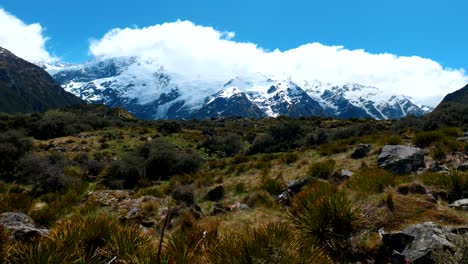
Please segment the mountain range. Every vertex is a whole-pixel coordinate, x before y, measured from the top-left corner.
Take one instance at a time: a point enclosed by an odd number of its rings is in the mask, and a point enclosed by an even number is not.
[[[224,80],[213,80],[201,77],[194,79],[168,70],[154,58],[132,57],[115,57],[111,58],[96,59],[80,65],[58,64],[41,64],[65,90],[88,102],[124,107],[136,116],[145,119],[175,119],[212,118],[226,116],[237,116],[258,118],[285,115],[294,117],[307,116],[328,116],[340,118],[352,118],[396,119],[409,115],[423,115],[433,109],[429,107],[416,104],[410,97],[396,94],[386,94],[377,88],[350,82],[343,85],[325,83],[318,80],[294,80],[290,77],[267,76],[261,73],[250,73],[243,76],[237,76]]]

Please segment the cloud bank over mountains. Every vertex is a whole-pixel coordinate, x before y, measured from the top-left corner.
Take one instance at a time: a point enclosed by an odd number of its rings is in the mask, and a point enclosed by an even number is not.
[[[9,50],[16,54],[18,56],[30,61],[43,61],[50,62],[56,60],[46,49],[45,45],[48,39],[48,38],[44,36],[44,30],[39,23],[27,24],[22,21],[13,15],[0,8],[0,46]]]
[[[235,33],[219,31],[211,27],[199,26],[187,20],[141,28],[112,29],[99,40],[91,40],[90,53],[97,57],[132,56],[148,56],[157,58],[167,69],[194,78],[217,78],[226,80],[235,76],[258,72],[268,75],[288,77],[298,81],[315,79],[336,84],[352,82],[379,87],[382,91],[408,95],[423,103],[434,105],[446,94],[460,88],[468,82],[468,77],[463,69],[454,69],[444,68],[438,63],[432,60],[415,56],[408,57],[389,54],[374,54],[361,50],[349,50],[341,46],[326,46],[319,43],[305,44],[299,47],[284,51],[276,50],[268,51],[253,43],[238,42],[234,40]]]
[[[413,97],[418,102],[434,106],[447,94],[464,86],[468,81],[468,76],[464,70],[445,68],[433,60],[416,56],[408,57],[385,53],[381,54],[373,54],[361,49],[357,50],[349,50],[342,46],[328,46],[318,43],[310,43],[288,50],[267,50],[256,44],[236,41],[234,32],[219,31],[215,28],[197,25],[190,21],[178,21],[146,27],[118,28],[110,30],[102,38],[90,40],[89,53],[95,58],[129,56],[140,56],[156,60],[169,71],[180,74],[187,78],[194,79],[225,81],[237,76],[248,76],[249,74],[260,73],[278,78],[291,78],[300,84],[304,80],[318,80],[335,84],[354,82],[377,87],[390,94],[402,94]],[[57,60],[46,49],[45,44],[49,38],[44,36],[44,29],[39,23],[27,24],[0,8],[0,45],[10,50],[19,56],[31,61],[52,61]]]

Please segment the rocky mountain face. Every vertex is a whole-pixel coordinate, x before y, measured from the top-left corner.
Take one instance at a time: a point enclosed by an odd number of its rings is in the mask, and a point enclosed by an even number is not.
[[[85,103],[84,101],[72,94],[66,91],[43,69],[16,56],[9,51],[0,47],[0,112],[14,113],[19,112],[27,112],[42,111],[53,108],[58,108]]]
[[[65,90],[72,93],[89,102],[124,107],[138,117],[146,119],[174,119],[207,118],[226,116],[259,117],[286,115],[295,117],[306,116],[328,116],[342,118],[359,117],[357,118],[396,119],[408,115],[421,115],[431,110],[429,107],[419,106],[413,102],[411,98],[401,95],[387,95],[377,88],[351,83],[344,85],[332,85],[315,80],[299,82],[290,78],[282,78],[268,77],[258,73],[235,77],[224,81],[215,81],[201,78],[191,79],[168,71],[154,59],[134,57],[121,57],[117,58],[98,59],[81,65],[47,66],[56,81],[60,83]]]

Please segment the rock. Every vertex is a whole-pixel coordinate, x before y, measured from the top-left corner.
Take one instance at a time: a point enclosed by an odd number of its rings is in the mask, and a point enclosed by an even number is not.
[[[457,169],[461,171],[468,171],[468,162],[464,162],[464,163],[458,166]]]
[[[212,217],[213,216],[220,214],[227,213],[231,211],[231,208],[229,207],[223,206],[222,204],[218,203],[216,203],[211,213]]]
[[[289,181],[288,183],[287,190],[288,190],[295,194],[301,191],[303,187],[309,183],[309,179],[305,178],[299,178],[301,179]]]
[[[83,202],[90,204],[98,205],[103,206],[111,206],[116,204],[124,200],[129,199],[132,193],[131,191],[123,190],[102,190],[100,191],[96,191],[88,192],[84,198],[83,197]]]
[[[458,210],[461,210],[468,211],[468,199],[461,199],[454,201],[451,205],[450,203],[449,207],[454,208]]]
[[[401,145],[387,145],[382,148],[382,150],[378,158],[378,166],[388,171],[398,174],[405,174],[415,172],[420,168],[425,166],[424,159],[425,151],[419,148],[409,146]]]
[[[339,173],[337,172],[334,173],[330,176],[329,181],[330,182],[336,185],[338,185],[348,180],[352,177],[353,173],[347,169],[342,169]]]
[[[341,172],[341,177],[344,178],[348,178],[348,179],[352,177],[353,175],[353,174],[350,170],[346,169],[342,169]]]
[[[359,144],[355,149],[351,155],[351,158],[355,159],[359,159],[363,158],[367,156],[371,149],[371,145],[369,144]]]
[[[426,223],[413,225],[406,228],[400,232],[390,233],[382,235],[382,240],[385,246],[391,250],[400,253],[408,263],[420,263],[429,264],[436,263],[433,257],[433,252],[440,250],[450,250],[453,252],[463,250],[456,247],[453,242],[461,236],[452,230],[454,229],[444,227],[427,221]],[[402,262],[394,262],[398,264]]]
[[[468,136],[464,136],[462,137],[458,137],[457,140],[463,142],[468,142]]]
[[[301,191],[303,187],[309,183],[309,179],[305,178],[301,178],[301,179],[290,181],[286,190],[284,190],[281,194],[277,196],[276,201],[278,203],[286,206],[290,205],[290,199],[296,194]]]
[[[236,202],[236,203],[230,206],[230,211],[245,210],[250,209],[248,205],[243,203]]]
[[[402,184],[397,187],[397,192],[404,195],[411,194],[427,194],[427,192],[426,187],[421,184],[417,183],[410,183],[408,184]]]
[[[435,161],[431,163],[430,164],[428,168],[429,171],[431,172],[448,171],[450,170],[446,167],[447,166],[441,165],[439,161]]]
[[[224,186],[220,185],[212,189],[205,195],[204,199],[207,201],[211,201],[218,202],[223,199],[225,192]]]
[[[23,213],[15,212],[7,212],[0,215],[0,226],[7,230],[11,232],[10,238],[12,239],[24,241],[28,240],[45,235],[50,231],[47,229],[38,227],[32,218],[27,215]]]
[[[459,169],[459,168],[464,166],[465,163],[468,163],[468,155],[465,154],[461,152],[456,152],[446,155],[445,161],[445,165],[450,168],[452,168]]]

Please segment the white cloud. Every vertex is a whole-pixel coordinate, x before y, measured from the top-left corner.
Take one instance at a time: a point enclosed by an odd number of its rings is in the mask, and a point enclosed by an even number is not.
[[[212,28],[196,25],[189,21],[179,21],[142,28],[113,29],[98,40],[92,40],[90,44],[90,53],[97,57],[132,56],[147,56],[157,58],[165,68],[192,78],[211,78],[222,81],[235,76],[258,72],[275,76],[290,76],[296,80],[319,80],[339,84],[352,81],[360,84],[376,86],[388,93],[408,95],[423,103],[434,105],[446,94],[462,87],[468,82],[468,77],[463,69],[454,69],[444,68],[438,63],[432,60],[415,56],[409,57],[386,54],[372,54],[362,50],[349,50],[341,46],[326,46],[319,43],[306,44],[286,51],[267,51],[252,43],[237,42],[233,39],[236,35],[232,32],[222,32]]]
[[[43,29],[41,25],[37,23],[27,25],[24,22],[0,8],[0,46],[9,50],[18,56],[29,61],[44,61],[48,62],[56,59],[46,51],[45,44],[48,39],[43,35]]]

